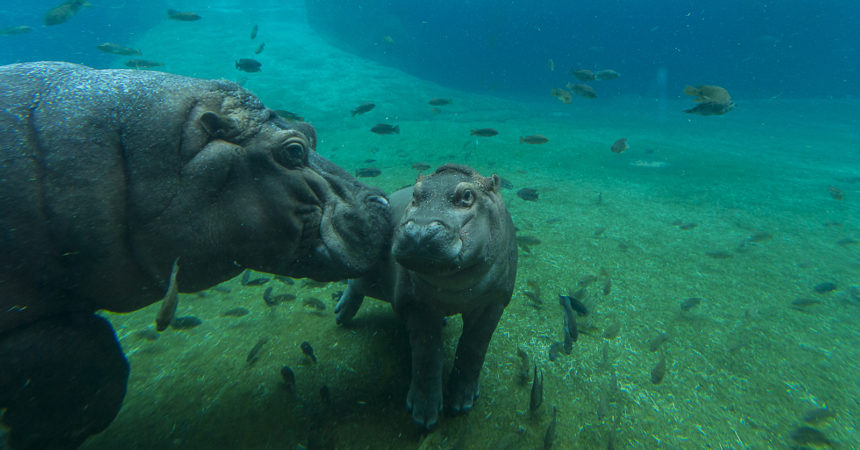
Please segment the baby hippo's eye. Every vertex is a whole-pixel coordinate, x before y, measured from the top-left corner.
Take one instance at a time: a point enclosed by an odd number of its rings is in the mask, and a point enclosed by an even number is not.
[[[466,189],[462,191],[460,198],[460,204],[467,207],[472,205],[474,201],[475,197],[474,191],[471,189]]]

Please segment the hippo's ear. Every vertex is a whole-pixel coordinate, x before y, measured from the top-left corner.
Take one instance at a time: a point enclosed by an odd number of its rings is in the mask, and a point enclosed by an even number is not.
[[[209,111],[200,116],[199,123],[210,137],[223,137],[231,135],[235,128],[235,124],[233,120],[214,112]]]
[[[501,188],[501,178],[496,174],[494,174],[489,177],[485,179],[486,183],[487,190],[491,192],[499,192]]]

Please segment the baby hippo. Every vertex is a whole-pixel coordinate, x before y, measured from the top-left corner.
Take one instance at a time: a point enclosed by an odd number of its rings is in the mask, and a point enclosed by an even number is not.
[[[419,178],[414,186],[397,191],[390,196],[391,211],[395,225],[390,252],[368,276],[350,281],[335,310],[337,323],[344,323],[354,316],[366,295],[390,302],[408,329],[412,356],[411,382],[407,398],[407,406],[416,422],[428,429],[435,425],[443,405],[442,372],[442,327],[446,316],[462,313],[463,329],[445,394],[446,405],[454,412],[469,411],[479,392],[479,377],[490,340],[504,309],[511,299],[517,269],[517,251],[514,226],[500,194],[499,176],[483,177],[470,167],[449,164],[441,167],[433,174]]]

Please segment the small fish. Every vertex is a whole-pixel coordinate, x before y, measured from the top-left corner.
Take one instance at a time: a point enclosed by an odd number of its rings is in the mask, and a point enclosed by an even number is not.
[[[680,304],[680,310],[685,312],[690,310],[699,305],[704,299],[702,298],[685,298]]]
[[[303,306],[309,307],[315,310],[320,311],[324,311],[326,308],[325,304],[322,301],[315,297],[307,297],[303,302]]]
[[[27,33],[33,30],[31,27],[24,25],[14,26],[10,27],[0,30],[0,35],[19,35]]]
[[[622,138],[615,141],[611,147],[611,151],[614,153],[619,154],[630,148],[626,138]]]
[[[705,102],[699,104],[693,108],[684,110],[685,113],[694,114],[705,116],[722,115],[733,109],[735,105],[733,102],[727,103]]]
[[[249,73],[261,72],[262,63],[256,60],[249,58],[242,58],[234,62],[236,69]]]
[[[706,251],[705,254],[710,257],[714,259],[725,259],[732,258],[732,254],[730,252],[723,250],[713,250],[709,251]]]
[[[792,301],[792,306],[796,309],[802,309],[814,305],[821,304],[821,300],[804,297],[799,297]]]
[[[122,46],[114,43],[108,42],[98,45],[96,48],[101,51],[108,53],[116,54],[121,55],[142,55],[142,52],[138,49],[131,48]]]
[[[395,125],[394,126],[387,124],[378,124],[372,127],[370,131],[376,134],[385,135],[395,134],[399,134],[400,132],[399,126]]]
[[[193,12],[184,12],[171,9],[168,9],[167,12],[168,19],[172,20],[183,21],[196,21],[201,19],[201,16]]]
[[[609,295],[611,292],[612,283],[611,282],[611,278],[607,277],[604,282],[603,286],[602,287],[602,292],[604,296]]]
[[[555,433],[557,421],[557,407],[553,405],[552,418],[548,426],[544,436],[544,449],[548,450],[552,448],[555,438]]]
[[[281,109],[277,109],[272,111],[285,120],[295,122],[300,121],[304,121],[304,117],[300,116],[301,115],[285,110]]]
[[[509,180],[503,177],[500,177],[501,183],[502,188],[507,189],[513,189],[514,187],[513,183]]]
[[[553,96],[563,103],[568,104],[572,103],[572,94],[568,91],[564,89],[558,88],[551,88],[551,95]]]
[[[254,54],[261,54],[265,47],[265,42],[263,42],[255,49]]]
[[[833,282],[824,282],[817,284],[813,287],[813,291],[820,294],[827,293],[832,291],[836,289],[837,285]]]
[[[541,244],[542,241],[538,238],[528,235],[517,235],[516,240],[519,245],[524,245],[528,246],[537,245]]]
[[[825,407],[823,408],[817,408],[811,409],[805,412],[802,417],[802,420],[808,423],[816,424],[830,419],[836,416],[835,412],[831,409]]]
[[[709,103],[707,102],[726,104],[731,103],[731,96],[725,88],[714,85],[702,85],[695,87],[687,85],[684,89],[684,93],[697,98],[694,101],[702,103]]]
[[[540,296],[540,292],[530,291],[523,291],[523,295],[524,295],[533,303],[536,308],[541,308],[539,307],[543,304],[542,300]]]
[[[165,295],[162,299],[161,307],[156,317],[156,327],[159,332],[165,330],[171,323],[174,319],[178,304],[178,286],[176,280],[179,268],[178,262],[180,257],[177,257],[173,263],[171,272],[169,278],[167,290]]]
[[[245,308],[240,307],[232,309],[228,310],[227,310],[221,313],[221,316],[230,317],[241,317],[246,315],[249,314],[249,310]]]
[[[250,280],[250,276],[251,270],[246,270],[241,278],[240,282],[242,286],[259,286],[265,284],[269,282],[269,278],[262,277],[251,279]]]
[[[258,29],[259,29],[257,24],[254,24],[251,31],[250,35],[250,39],[252,40],[256,38],[258,33]]]
[[[571,69],[570,74],[576,78],[581,81],[592,81],[596,79],[596,75],[593,71],[586,69]]]
[[[818,429],[806,426],[801,426],[796,428],[789,433],[792,440],[799,444],[804,445],[833,446],[833,443],[827,438],[825,434]]]
[[[263,295],[264,302],[269,306],[275,306],[281,303],[293,300],[297,297],[292,294],[286,294],[272,295],[273,288],[270,285],[265,291]]]
[[[312,288],[319,289],[327,287],[329,284],[329,282],[314,280],[307,278],[302,280],[302,288]]]
[[[610,69],[599,70],[595,75],[596,80],[611,80],[620,77],[620,74],[614,70]]]
[[[171,328],[178,329],[188,329],[193,328],[202,324],[202,321],[198,318],[194,316],[182,316],[174,319],[170,324]]]
[[[423,171],[428,170],[431,166],[428,164],[422,162],[418,162],[413,164],[412,164],[411,168],[416,170]]]
[[[658,350],[662,345],[664,343],[670,339],[670,335],[664,332],[660,332],[648,342],[648,348],[650,352],[654,352]]]
[[[70,19],[79,12],[80,8],[93,6],[86,0],[69,0],[61,4],[50,9],[46,14],[43,21],[45,25],[50,26],[64,23]]]
[[[566,87],[574,94],[584,98],[597,98],[597,94],[595,90],[590,86],[582,84],[568,84]]]
[[[562,295],[559,295],[559,304],[562,306],[564,315],[563,329],[565,340],[565,349],[566,351],[568,346],[567,341],[569,339],[571,344],[577,340],[578,336],[578,332],[574,310],[571,304],[571,297]]]
[[[296,283],[295,282],[292,278],[276,275],[274,278],[278,281],[287,285],[293,285]]]
[[[573,310],[577,312],[577,315],[581,316],[585,316],[589,314],[588,308],[586,306],[583,302],[586,296],[586,289],[583,287],[574,292],[570,293],[569,292],[569,296],[565,296],[569,301]]]
[[[534,373],[530,398],[530,411],[533,413],[537,411],[541,405],[543,400],[543,375],[539,368],[535,364],[534,369]]]
[[[132,59],[125,62],[126,67],[131,67],[137,69],[143,69],[164,66],[164,64],[160,62],[153,61],[141,59]]]
[[[840,201],[844,199],[844,194],[842,190],[838,188],[832,186],[828,186],[828,190],[832,198]]]
[[[438,98],[434,98],[429,101],[428,104],[434,106],[442,106],[447,105],[451,103],[451,100]]]
[[[367,102],[358,106],[351,111],[351,116],[361,115],[370,111],[375,108],[375,104],[371,102]]]
[[[490,137],[498,135],[498,133],[495,129],[489,128],[482,128],[480,129],[475,129],[471,130],[470,135],[474,136],[485,137]]]
[[[528,382],[530,367],[531,369],[531,361],[526,351],[519,346],[517,347],[518,367],[518,380],[520,384],[524,384]]]
[[[599,389],[598,396],[597,412],[597,416],[598,420],[602,421],[608,414],[609,402],[608,395],[605,389]]]
[[[693,222],[687,222],[689,223],[684,223],[680,225],[679,224],[679,229],[684,230],[689,230],[697,227],[698,224]]]
[[[586,287],[590,285],[595,282],[598,278],[594,275],[593,274],[589,274],[584,276],[577,282],[578,286],[582,287]]]
[[[281,367],[280,372],[284,385],[289,391],[294,393],[296,388],[296,384],[295,375],[291,368],[285,365]]]
[[[854,245],[860,243],[860,241],[858,241],[852,238],[845,238],[836,242],[836,244],[845,247],[852,245]]]
[[[313,348],[312,347],[307,341],[303,341],[300,345],[301,351],[307,356],[315,363],[317,362],[317,358],[315,357]]]
[[[252,348],[246,358],[246,362],[247,362],[249,366],[254,364],[259,358],[259,353],[264,345],[268,342],[269,338],[267,337],[261,337],[257,342]]]
[[[607,339],[615,339],[619,335],[621,328],[621,323],[615,322],[606,328],[603,333],[603,337]]]
[[[550,71],[554,71],[555,67],[555,65],[553,59],[551,59],[551,58],[547,60],[547,66]]]
[[[376,177],[381,174],[381,170],[375,167],[367,167],[356,170],[356,177]]]
[[[523,188],[517,191],[517,196],[524,200],[529,201],[537,201],[539,197],[538,190],[531,188]]]
[[[519,142],[529,144],[542,144],[546,143],[550,140],[544,136],[540,135],[530,135],[528,136],[521,136]]]
[[[650,373],[651,382],[656,385],[661,383],[665,375],[666,371],[666,360],[665,355],[661,353],[660,359],[656,365],[652,369]]]

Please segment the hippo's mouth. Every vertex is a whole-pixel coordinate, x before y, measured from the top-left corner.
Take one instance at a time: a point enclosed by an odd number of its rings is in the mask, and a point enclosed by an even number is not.
[[[312,259],[320,262],[323,267],[317,267],[322,273],[314,274],[313,278],[321,280],[325,278],[333,280],[344,278],[343,274],[353,277],[366,273],[376,263],[384,248],[383,233],[387,234],[385,224],[377,219],[388,217],[389,201],[383,196],[375,193],[366,194],[357,206],[337,201],[331,202],[324,209],[319,225],[320,240],[313,250]]]

